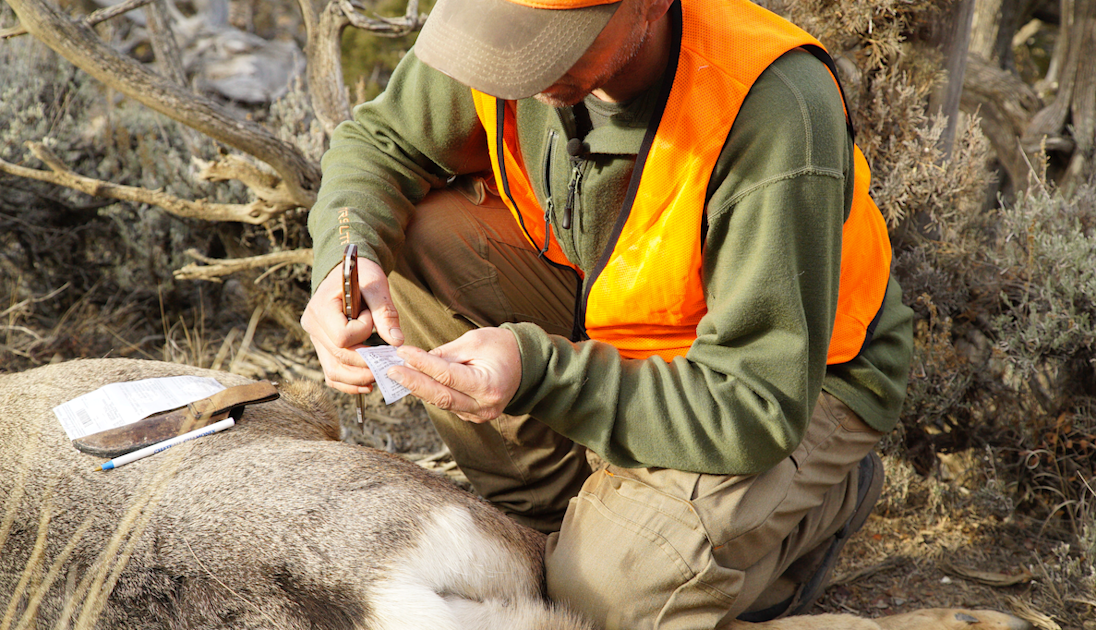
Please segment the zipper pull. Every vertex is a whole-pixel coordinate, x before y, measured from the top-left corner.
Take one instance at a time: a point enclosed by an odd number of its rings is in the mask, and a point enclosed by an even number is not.
[[[548,197],[544,215],[544,242],[538,254],[539,257],[544,257],[549,248],[551,229],[551,223],[553,211],[553,202],[551,197]]]
[[[562,219],[562,229],[571,229],[573,210],[582,176],[582,165],[586,151],[583,142],[577,138],[571,138],[567,143],[566,147],[572,167],[571,177],[568,188],[568,194]]]

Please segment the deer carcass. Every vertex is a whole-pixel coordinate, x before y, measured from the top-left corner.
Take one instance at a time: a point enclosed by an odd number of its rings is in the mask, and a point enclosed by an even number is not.
[[[187,374],[213,377],[227,387],[249,382],[243,377],[175,364],[119,359],[73,361],[0,377],[0,611],[0,628],[131,629],[222,628],[428,630],[591,629],[591,624],[543,599],[543,535],[519,525],[445,479],[395,455],[337,441],[337,419],[319,384],[288,384],[280,400],[248,407],[236,427],[106,472],[96,469],[101,460],[75,450],[51,409],[109,383]],[[799,616],[761,624],[728,623],[735,630],[929,630],[1021,630],[1030,625],[1008,616],[993,612],[936,609],[874,620],[844,615]]]
[[[337,441],[337,421],[318,384],[283,387],[281,400],[247,408],[235,428],[108,471],[92,470],[100,461],[73,448],[51,408],[109,383],[183,374],[213,376],[227,387],[248,382],[239,376],[150,361],[108,359],[69,362],[0,377],[0,532],[0,610],[7,610],[2,627],[145,628],[430,628],[584,628],[579,620],[543,600],[542,538],[437,475],[399,457]]]

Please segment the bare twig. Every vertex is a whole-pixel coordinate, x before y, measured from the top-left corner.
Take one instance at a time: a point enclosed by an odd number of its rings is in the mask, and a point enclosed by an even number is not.
[[[181,59],[182,57],[176,39],[166,16],[165,0],[142,0],[147,2],[144,12],[146,17],[149,39],[153,49],[156,61],[162,73],[177,85],[186,87],[186,78]]]
[[[86,16],[82,21],[86,26],[90,27],[102,22],[112,19],[129,11],[142,7],[154,0],[125,0],[125,1],[112,6],[99,9]],[[27,34],[27,31],[21,25],[17,25],[0,31],[0,40]]]
[[[239,330],[236,326],[229,330],[216,354],[211,367],[212,370],[220,370],[225,359],[228,355],[232,343],[239,334]]]
[[[451,452],[447,446],[443,446],[442,449],[433,453],[417,458],[411,457],[412,461],[419,463],[429,463],[436,462],[442,459],[451,457]]]
[[[65,284],[51,291],[47,294],[39,297],[31,297],[14,304],[0,313],[0,317],[4,317],[12,315],[28,305],[50,300],[70,287],[70,283],[66,282]]]
[[[195,157],[192,162],[199,167],[198,178],[210,182],[233,180],[239,181],[249,188],[257,197],[278,210],[278,214],[298,206],[283,181],[277,176],[248,161],[242,155],[230,154],[212,162],[205,161]]]
[[[826,584],[826,588],[837,585],[847,585],[865,578],[901,565],[908,562],[909,558],[900,557],[890,557],[880,563],[859,569],[845,575],[834,578]]]
[[[381,423],[396,426],[401,426],[405,424],[404,420],[387,415],[368,410],[362,410],[363,417]]]
[[[351,109],[345,84],[342,79],[341,53],[340,44],[342,31],[349,25],[386,37],[400,37],[421,28],[427,16],[418,12],[418,0],[409,0],[405,15],[397,18],[369,17],[360,12],[358,7],[350,0],[328,0],[322,8],[311,0],[299,0],[307,34],[308,65],[307,70],[312,108],[329,137],[339,123],[349,118]]]
[[[308,41],[307,72],[312,109],[329,138],[337,125],[350,117],[351,110],[347,92],[342,76],[341,47],[341,34],[350,21],[336,2],[332,2],[318,12],[311,0],[299,0],[304,15]]]
[[[186,250],[188,255],[205,264],[201,265],[194,263],[189,264],[174,272],[174,277],[179,280],[205,280],[219,283],[221,277],[249,269],[263,268],[281,264],[297,264],[312,265],[313,254],[311,249],[301,249],[277,252],[251,257],[223,260],[209,258],[202,255],[195,249]]]
[[[247,354],[259,322],[261,321],[264,309],[260,304],[253,312],[239,349],[235,355],[229,366],[228,371],[234,373],[237,366],[243,357]]]
[[[1011,595],[1006,595],[1005,599],[1009,602],[1013,613],[1017,616],[1031,623],[1042,630],[1061,630],[1061,626],[1050,616],[1036,609],[1030,604],[1022,599]]]
[[[176,216],[213,221],[232,221],[255,224],[263,223],[288,209],[284,206],[275,206],[261,199],[245,204],[225,204],[208,202],[204,200],[191,201],[181,199],[162,191],[116,184],[83,176],[72,171],[55,156],[41,143],[27,142],[27,146],[35,156],[47,165],[52,171],[43,171],[19,166],[0,159],[0,171],[19,176],[64,186],[90,195],[157,206]]]
[[[338,4],[349,21],[354,27],[365,30],[382,37],[402,37],[422,27],[425,22],[427,15],[418,13],[418,0],[409,0],[405,15],[395,18],[388,18],[374,14],[371,18],[359,12],[358,8],[352,0],[338,0]]]

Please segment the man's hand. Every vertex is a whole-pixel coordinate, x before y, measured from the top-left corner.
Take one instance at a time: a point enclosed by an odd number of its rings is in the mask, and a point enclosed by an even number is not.
[[[457,339],[439,347],[428,353],[420,349],[406,346],[399,349],[398,354],[405,362],[405,366],[393,366],[387,374],[425,402],[455,413],[459,417],[472,423],[483,423],[498,417],[517,391],[521,380],[521,359],[516,338],[511,331],[498,328],[480,328],[468,332]]]
[[[375,380],[364,360],[354,349],[367,340],[375,328],[383,340],[394,346],[403,345],[404,338],[399,326],[398,314],[393,304],[388,282],[382,268],[372,261],[359,257],[357,261],[359,285],[364,306],[356,320],[347,321],[343,308],[342,266],[336,266],[321,283],[309,302],[301,318],[302,327],[309,333],[324,372],[327,385],[349,394],[369,393]]]

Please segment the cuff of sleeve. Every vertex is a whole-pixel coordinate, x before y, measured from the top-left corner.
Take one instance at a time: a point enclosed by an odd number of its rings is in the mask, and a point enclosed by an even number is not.
[[[541,390],[541,386],[552,352],[552,346],[548,333],[538,326],[530,323],[505,323],[500,326],[510,331],[515,335],[520,353],[522,372],[521,382],[516,393],[505,410],[506,414],[517,415],[529,413],[537,401],[536,397]]]

